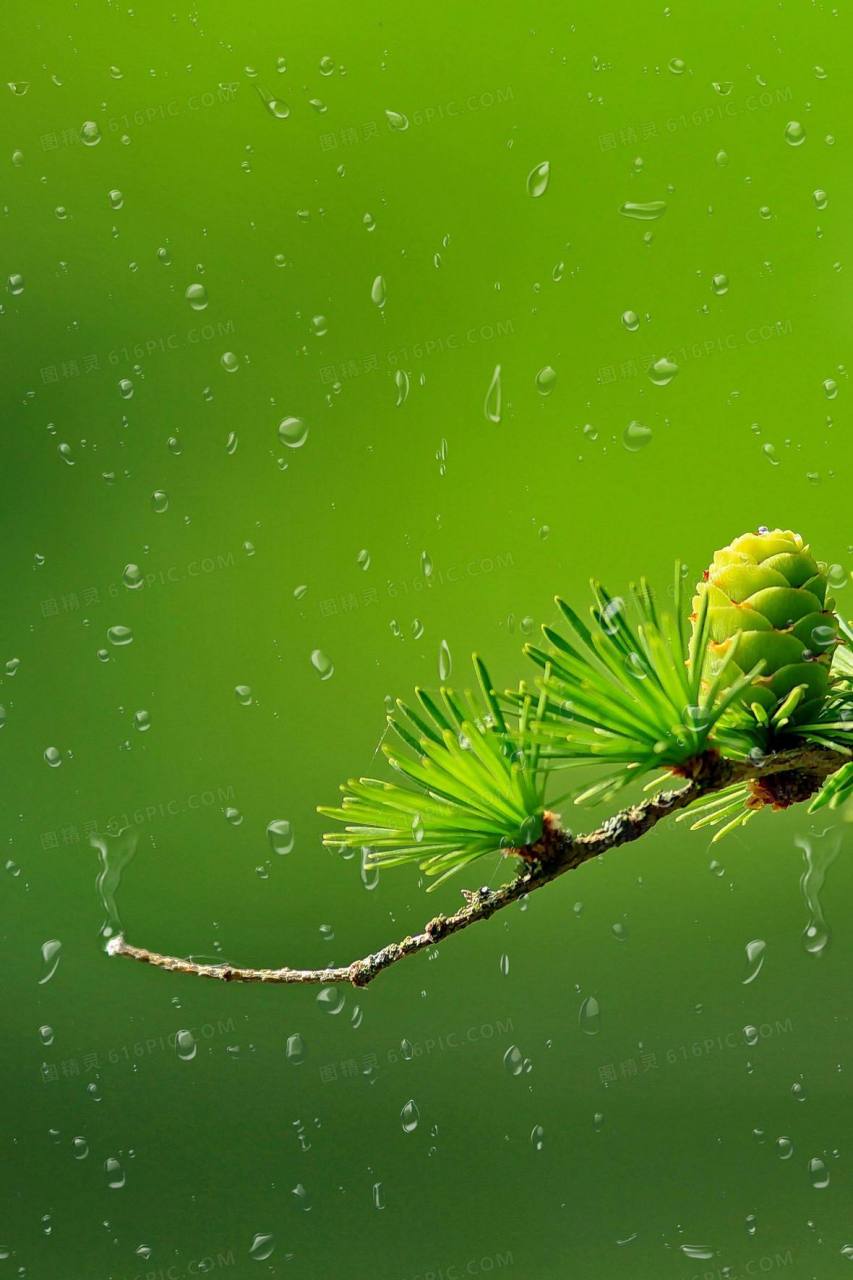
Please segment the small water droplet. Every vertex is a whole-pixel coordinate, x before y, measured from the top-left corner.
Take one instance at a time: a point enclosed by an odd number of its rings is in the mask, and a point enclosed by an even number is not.
[[[7,285],[10,293],[17,296],[23,292],[25,284],[24,277],[19,273],[14,273],[9,275]]]
[[[760,973],[764,963],[766,950],[766,942],[761,939],[754,939],[747,943],[745,950],[746,954],[748,971],[747,975],[742,981],[743,986],[752,982]]]
[[[802,124],[797,121],[791,121],[786,125],[785,132],[785,140],[792,146],[798,146],[802,144],[805,139],[805,130]]]
[[[729,284],[728,277],[724,274],[718,273],[712,276],[712,286],[713,290],[716,294],[721,296],[728,292]]]
[[[633,202],[624,202],[618,211],[625,216],[637,220],[648,221],[658,219],[664,215],[667,209],[666,201],[652,201],[643,203]]]
[[[395,407],[399,407],[405,402],[408,397],[410,388],[410,379],[408,373],[402,369],[396,369],[394,377],[396,393]]]
[[[543,1126],[538,1124],[533,1127],[530,1136],[530,1141],[536,1151],[542,1150],[544,1145],[545,1132]]]
[[[501,365],[497,364],[494,369],[484,402],[484,412],[487,419],[495,424],[499,424],[501,420],[501,400],[502,396],[501,381]]]
[[[115,625],[108,628],[107,634],[107,638],[110,643],[117,647],[122,647],[130,644],[133,640],[133,632],[129,627],[122,625]]]
[[[522,1073],[524,1065],[524,1058],[522,1052],[516,1045],[511,1045],[504,1055],[503,1061],[505,1069],[513,1076],[518,1076]]]
[[[579,1025],[582,1032],[590,1036],[598,1034],[601,1028],[600,1004],[595,996],[587,996],[582,1003],[579,1012]]]
[[[125,587],[130,590],[135,590],[141,587],[144,582],[144,576],[142,571],[138,565],[130,563],[125,566],[123,571],[122,578]]]
[[[51,746],[44,750],[44,758],[46,762],[50,767],[55,768],[59,767],[62,762],[61,752],[55,747]]]
[[[100,142],[101,136],[99,128],[96,122],[90,121],[85,121],[81,128],[80,134],[82,142],[88,146],[95,146]]]
[[[333,676],[334,672],[334,666],[330,658],[321,649],[315,649],[311,654],[311,662],[315,669],[319,673],[321,680],[327,680]]]
[[[547,397],[551,394],[555,386],[557,378],[556,371],[550,366],[547,365],[540,369],[536,376],[536,388],[540,395]]]
[[[438,666],[439,679],[444,682],[448,679],[452,671],[452,656],[447,641],[443,639],[440,643],[439,647]]]
[[[192,1032],[186,1029],[179,1029],[176,1035],[176,1051],[179,1058],[184,1061],[189,1061],[195,1058],[197,1051],[197,1045]]]
[[[371,299],[375,305],[381,309],[384,307],[386,299],[386,285],[384,277],[380,274],[374,278],[371,288]]]
[[[636,452],[644,448],[651,442],[653,436],[652,429],[634,419],[628,424],[623,433],[623,445],[628,451]]]
[[[293,1065],[299,1065],[305,1060],[306,1052],[305,1045],[302,1036],[298,1033],[294,1033],[287,1038],[285,1051],[287,1060]]]
[[[193,282],[185,289],[185,297],[194,311],[203,311],[208,306],[208,297],[206,287],[199,282]]]
[[[409,1099],[404,1105],[401,1111],[401,1122],[404,1133],[412,1133],[417,1127],[419,1122],[420,1116],[418,1108],[413,1099]]]
[[[157,514],[163,514],[168,510],[169,502],[168,495],[163,490],[156,490],[152,493],[151,502],[153,511]]]
[[[656,386],[663,387],[668,386],[679,373],[679,367],[672,361],[664,357],[655,362],[649,371],[649,378]]]
[[[292,851],[295,839],[291,822],[285,819],[277,819],[270,822],[266,829],[267,838],[271,848],[277,855],[285,855]]]
[[[264,1261],[270,1258],[275,1248],[275,1239],[273,1235],[268,1233],[256,1233],[253,1238],[249,1251],[250,1257],[256,1261]]]

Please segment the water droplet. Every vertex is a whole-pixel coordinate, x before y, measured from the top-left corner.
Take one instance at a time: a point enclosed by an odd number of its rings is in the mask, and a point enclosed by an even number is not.
[[[409,126],[409,122],[407,118],[404,114],[394,111],[386,109],[384,113],[391,129],[397,131],[403,131],[407,130]]]
[[[125,399],[129,399],[133,397],[134,391],[134,386],[132,380],[128,378],[124,378],[119,380],[118,386],[121,397]]]
[[[443,639],[439,644],[438,667],[439,678],[443,683],[448,679],[452,671],[452,656],[447,641]]]
[[[169,502],[168,495],[163,490],[156,490],[152,493],[151,502],[153,511],[157,514],[163,514],[168,510]]]
[[[747,976],[742,981],[743,986],[753,982],[760,972],[764,964],[766,949],[766,942],[761,939],[754,939],[747,943],[745,950],[746,954],[748,970]]]
[[[10,293],[16,296],[23,292],[25,283],[22,275],[18,273],[13,273],[8,278],[8,288]]]
[[[433,571],[433,563],[427,551],[423,551],[421,554],[421,568],[424,578],[430,578]]]
[[[323,1011],[331,1015],[336,1015],[340,1013],[344,1007],[346,998],[344,994],[338,990],[336,986],[327,986],[322,989],[316,998],[317,1002]]]
[[[208,298],[207,291],[204,285],[199,282],[193,282],[185,289],[185,297],[194,311],[203,311],[208,306]]]
[[[72,1140],[72,1154],[75,1159],[80,1160],[84,1159],[88,1156],[89,1150],[88,1144],[85,1138],[81,1136],[75,1136]]]
[[[831,936],[820,898],[829,868],[840,850],[840,834],[835,830],[829,830],[820,836],[806,837],[794,836],[794,842],[803,852],[804,868],[800,881],[800,888],[808,914],[807,923],[802,935],[803,945],[808,954],[819,956],[824,952],[829,944]]]
[[[180,1029],[176,1034],[176,1051],[179,1058],[184,1061],[189,1061],[195,1058],[197,1051],[197,1047],[195,1039],[191,1031],[184,1029]]]
[[[495,368],[486,395],[484,403],[484,412],[487,419],[496,424],[500,423],[501,419],[501,365],[497,364]]]
[[[541,197],[547,191],[550,180],[550,161],[544,161],[531,170],[527,178],[527,194],[534,198]]]
[[[785,140],[792,146],[800,146],[805,139],[805,130],[801,123],[797,121],[791,121],[786,125],[785,132]]]
[[[668,65],[668,68],[671,73],[675,75],[682,75],[687,67],[683,59],[675,57],[671,59]]]
[[[138,565],[130,563],[125,566],[123,571],[122,578],[125,587],[130,590],[135,590],[142,586],[144,582],[144,576],[142,571]]]
[[[624,202],[619,211],[623,215],[633,219],[646,221],[658,219],[664,215],[667,209],[666,201],[652,201],[643,203],[631,202]]]
[[[109,203],[113,210],[120,210],[123,206],[124,200],[123,193],[117,189],[113,189],[109,191],[108,196]]]
[[[824,392],[827,399],[836,399],[838,392],[838,387],[836,381],[830,378],[823,381]]]
[[[322,680],[326,680],[332,677],[334,673],[334,666],[330,658],[321,649],[315,649],[311,654],[311,660],[312,664],[319,674]]]
[[[680,1246],[681,1251],[689,1258],[693,1260],[708,1260],[714,1257],[714,1251],[709,1246],[701,1245],[684,1244]]]
[[[401,1122],[404,1133],[411,1133],[417,1128],[420,1117],[418,1108],[413,1099],[409,1099],[404,1105],[401,1111]]]
[[[370,552],[364,548],[357,553],[356,562],[363,571],[367,571],[370,567],[371,561]]]
[[[408,396],[410,388],[410,381],[408,373],[402,369],[397,369],[394,376],[396,391],[396,397],[395,406],[400,407],[406,400]]]
[[[789,1137],[782,1135],[776,1141],[776,1146],[778,1154],[781,1159],[788,1159],[793,1155],[794,1149],[794,1145],[792,1141]]]
[[[238,809],[232,806],[225,807],[224,814],[227,821],[234,826],[238,826],[242,824],[243,820],[243,815]]]
[[[622,439],[624,447],[629,451],[636,452],[647,446],[652,439],[653,434],[651,429],[638,421],[633,419],[625,428]]]
[[[107,1186],[111,1189],[120,1189],[124,1187],[126,1181],[126,1177],[123,1169],[118,1159],[114,1157],[109,1157],[105,1162],[104,1168],[107,1176]]]
[[[746,1043],[750,1046],[756,1045],[759,1041],[759,1033],[758,1028],[748,1023],[743,1029],[743,1032]]]
[[[556,371],[550,366],[547,365],[540,369],[536,376],[536,388],[540,395],[545,396],[549,396],[553,390],[556,382],[557,376]]]
[[[232,373],[238,371],[239,367],[239,360],[235,352],[227,351],[220,356],[220,362],[222,366],[227,372]]]
[[[762,451],[770,463],[775,466],[780,465],[780,460],[777,455],[775,448],[772,443],[767,442],[762,445]]]
[[[373,1184],[372,1192],[373,1206],[378,1210],[384,1209],[385,1205],[383,1184],[380,1182]]]
[[[151,723],[150,714],[146,709],[140,709],[135,712],[133,718],[134,727],[141,732],[149,731]]]
[[[282,100],[272,98],[268,98],[265,103],[268,112],[276,119],[285,119],[289,117],[290,113],[290,108],[288,104]]]
[[[649,371],[649,378],[656,386],[663,387],[669,385],[679,372],[679,367],[672,361],[664,357],[655,362]]]
[[[110,643],[117,647],[122,647],[130,644],[133,640],[133,632],[129,627],[122,625],[114,625],[109,628],[107,632],[107,637]]]
[[[713,290],[716,294],[721,296],[728,292],[729,282],[727,276],[721,273],[717,273],[712,276],[712,286]]]
[[[544,1128],[538,1124],[533,1127],[530,1136],[530,1141],[536,1151],[543,1150],[545,1133]]]
[[[234,692],[237,699],[241,705],[248,706],[252,704],[252,690],[250,686],[243,684],[235,686]]]
[[[380,308],[384,307],[386,299],[386,284],[383,276],[380,274],[375,277],[371,287],[371,299],[376,306]]]
[[[44,752],[44,758],[48,765],[53,768],[59,767],[62,762],[61,754],[56,747],[50,746]]]
[[[81,128],[80,134],[82,142],[88,146],[95,146],[100,142],[101,136],[99,128],[96,122],[90,121],[85,121]]]
[[[251,1258],[256,1261],[265,1261],[271,1256],[275,1248],[275,1237],[271,1234],[256,1233],[253,1238],[249,1251]]]
[[[294,1033],[287,1038],[285,1051],[287,1060],[293,1065],[299,1065],[305,1060],[306,1054],[305,1044],[300,1033]]]
[[[278,435],[281,442],[289,448],[297,448],[303,446],[308,436],[308,427],[301,418],[290,416],[283,419],[278,426]]]
[[[818,187],[813,193],[814,202],[817,208],[821,210],[825,209],[828,204],[828,197],[826,191]]]
[[[621,324],[630,332],[634,332],[639,328],[640,320],[636,312],[627,309],[621,316]]]
[[[292,851],[295,839],[291,822],[285,819],[278,819],[270,822],[266,830],[267,838],[271,848],[277,855],[285,855]]]
[[[593,996],[588,996],[582,1003],[579,1013],[579,1024],[581,1031],[590,1036],[598,1034],[601,1028],[600,1006],[598,1000]]]
[[[517,1076],[522,1073],[524,1065],[524,1058],[522,1052],[516,1045],[512,1045],[504,1054],[503,1062],[506,1070],[513,1076]]]
[[[53,1028],[46,1024],[39,1027],[39,1035],[43,1045],[50,1046],[54,1040],[54,1032]]]

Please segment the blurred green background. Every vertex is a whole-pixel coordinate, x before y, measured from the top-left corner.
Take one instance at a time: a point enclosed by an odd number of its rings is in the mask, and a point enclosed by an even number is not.
[[[839,606],[850,614],[850,529],[851,13],[825,5],[501,4],[495,7],[343,6],[92,4],[5,6],[2,61],[2,687],[4,1008],[0,1276],[174,1280],[201,1274],[432,1278],[846,1276],[852,1256],[850,1110],[853,873],[845,814],[765,816],[719,847],[672,825],[565,878],[514,911],[391,970],[366,992],[222,987],[103,957],[111,890],[130,942],[253,965],[344,963],[456,906],[464,877],[430,897],[407,870],[376,876],[322,849],[316,811],[348,775],[375,772],[386,697],[436,682],[443,645],[459,684],[477,647],[503,684],[526,672],[520,644],[554,613],[555,591],[582,603],[592,573],[617,590],[643,572],[664,590],[677,554],[697,577],[717,546],[757,524],[793,526],[834,569]],[[494,884],[510,869],[495,863],[477,874]],[[99,890],[96,840],[111,871]]]

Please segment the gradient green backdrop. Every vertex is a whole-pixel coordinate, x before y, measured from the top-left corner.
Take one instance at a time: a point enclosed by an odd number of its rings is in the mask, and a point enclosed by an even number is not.
[[[551,3],[470,6],[84,3],[6,4],[2,19],[2,602],[3,1062],[1,1276],[175,1280],[202,1274],[435,1280],[648,1277],[846,1276],[853,1255],[850,990],[852,881],[845,816],[767,815],[720,847],[673,825],[564,879],[517,910],[390,971],[365,993],[218,986],[104,958],[96,838],[131,827],[109,850],[114,865],[136,845],[116,898],[129,941],[254,965],[344,963],[459,903],[459,881],[430,898],[407,870],[376,878],[322,849],[316,811],[347,775],[375,771],[386,697],[436,681],[443,642],[460,683],[476,646],[507,683],[524,672],[523,638],[554,615],[554,592],[582,600],[593,572],[616,590],[644,571],[664,589],[677,554],[697,576],[716,546],[758,523],[793,526],[830,562],[848,615],[850,551],[851,10],[824,4]],[[265,829],[273,819],[292,823],[293,851],[273,853]],[[300,448],[279,441],[278,424],[294,416],[308,429]],[[745,946],[767,944],[751,982]],[[804,939],[818,893],[826,924]],[[476,874],[493,884],[508,868],[489,864]]]

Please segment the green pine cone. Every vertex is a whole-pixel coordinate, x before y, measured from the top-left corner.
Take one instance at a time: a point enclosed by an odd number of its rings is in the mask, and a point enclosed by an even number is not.
[[[707,593],[710,636],[705,675],[713,676],[737,635],[737,648],[722,681],[728,684],[763,660],[765,667],[741,696],[746,705],[759,703],[770,716],[797,686],[805,686],[802,699],[790,717],[790,726],[807,723],[828,694],[831,659],[839,640],[839,629],[833,601],[827,597],[826,565],[813,559],[801,536],[789,530],[760,528],[757,533],[746,533],[716,553],[693,599],[694,626],[703,595]]]

